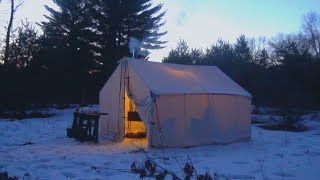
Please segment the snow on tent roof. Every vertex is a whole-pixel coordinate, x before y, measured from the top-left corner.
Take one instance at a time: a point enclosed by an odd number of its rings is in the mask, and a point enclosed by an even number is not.
[[[133,59],[128,58],[128,63],[146,84],[154,94],[228,94],[246,96],[251,97],[250,93],[249,93],[241,87],[215,66],[184,65],[177,64],[161,63],[147,61],[143,60]]]

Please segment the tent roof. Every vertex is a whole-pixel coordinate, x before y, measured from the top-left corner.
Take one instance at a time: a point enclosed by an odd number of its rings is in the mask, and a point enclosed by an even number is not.
[[[150,89],[153,93],[158,94],[228,94],[246,96],[251,97],[250,93],[249,93],[232,80],[218,68],[214,66],[184,65],[152,62],[148,61],[135,59],[127,58],[128,63],[140,77]]]

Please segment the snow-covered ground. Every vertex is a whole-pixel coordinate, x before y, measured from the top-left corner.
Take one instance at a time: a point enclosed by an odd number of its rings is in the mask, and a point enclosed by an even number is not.
[[[73,109],[58,110],[54,109],[47,109],[51,113],[56,113],[54,117],[43,119],[29,119],[13,121],[0,119],[0,172],[8,171],[11,176],[23,177],[26,173],[30,174],[31,179],[139,179],[139,175],[129,173],[132,161],[142,162],[147,158],[143,152],[136,152],[138,146],[146,147],[146,140],[140,141],[127,139],[120,143],[109,142],[100,144],[88,143],[81,143],[66,137],[66,128],[72,124]],[[313,130],[295,133],[289,132],[264,130],[252,125],[252,140],[248,142],[243,142],[230,144],[188,148],[164,149],[164,155],[169,158],[164,165],[164,161],[158,158],[162,156],[162,151],[158,149],[151,149],[147,150],[149,156],[162,166],[174,171],[177,175],[182,176],[179,166],[183,166],[188,161],[187,154],[191,159],[198,173],[209,171],[212,175],[215,171],[222,177],[228,177],[232,179],[306,179],[315,180],[320,179],[320,121],[315,119],[308,124]]]

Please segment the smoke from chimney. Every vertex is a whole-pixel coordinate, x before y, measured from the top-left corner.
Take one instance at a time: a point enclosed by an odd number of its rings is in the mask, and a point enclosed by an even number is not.
[[[129,48],[131,53],[132,53],[134,59],[135,54],[138,54],[140,49],[141,49],[142,45],[142,42],[137,39],[133,37],[130,37],[129,42]]]

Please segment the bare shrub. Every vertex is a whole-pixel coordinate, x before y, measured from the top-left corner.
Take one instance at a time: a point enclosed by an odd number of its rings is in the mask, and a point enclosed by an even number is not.
[[[271,116],[272,123],[267,125],[266,125],[259,126],[263,128],[263,129],[272,130],[282,130],[286,131],[295,132],[305,131],[308,129],[307,128],[304,124],[306,120],[306,119],[303,118],[304,112],[302,111],[291,109],[281,109],[277,114],[276,116]]]

